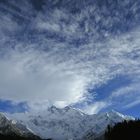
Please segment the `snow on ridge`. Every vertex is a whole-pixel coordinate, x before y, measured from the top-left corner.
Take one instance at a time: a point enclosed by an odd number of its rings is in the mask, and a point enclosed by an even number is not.
[[[14,117],[14,114],[9,114],[9,117],[13,118],[25,125],[29,128],[36,134],[43,138],[49,138],[65,140],[66,139],[81,139],[89,130],[97,135],[98,135],[103,132],[104,132],[108,124],[112,125],[118,122],[120,122],[124,120],[132,120],[135,118],[128,116],[126,116],[118,112],[113,110],[109,112],[102,113],[90,115],[84,113],[80,110],[75,108],[69,107],[62,108],[58,108],[54,106],[47,108],[45,111],[33,114],[27,113],[19,114],[19,117],[17,113]]]

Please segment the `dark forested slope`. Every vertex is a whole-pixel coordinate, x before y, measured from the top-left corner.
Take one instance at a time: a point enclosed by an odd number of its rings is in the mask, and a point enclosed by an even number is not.
[[[137,121],[125,121],[121,123],[116,124],[113,128],[109,126],[108,125],[108,129],[106,133],[105,134],[105,140],[140,140],[140,120],[135,120]]]

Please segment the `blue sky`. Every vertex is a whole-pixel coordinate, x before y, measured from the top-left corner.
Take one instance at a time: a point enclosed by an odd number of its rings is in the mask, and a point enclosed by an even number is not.
[[[19,113],[28,111],[28,105],[27,107],[26,103],[22,102],[21,103],[17,103],[13,104],[12,101],[8,101],[4,100],[5,101],[0,100],[0,112],[16,113],[18,112]]]
[[[104,99],[108,96],[114,91],[119,88],[129,85],[131,82],[131,78],[130,80],[128,76],[127,78],[124,74],[124,76],[122,75],[118,76],[117,76],[113,79],[112,79],[106,83],[102,85],[99,87],[97,87],[97,88],[90,91],[91,93],[94,92],[98,95],[96,95],[96,100],[99,101]]]
[[[114,109],[125,114],[135,116],[139,116],[140,95],[140,46],[140,0],[135,0],[131,1],[127,0],[122,1],[114,0],[101,0],[73,0],[69,1],[65,0],[52,1],[38,0],[19,0],[1,0],[0,3],[0,85],[0,111],[13,113],[17,112],[28,111],[31,109],[44,108],[52,104],[58,107],[72,106],[77,107],[90,114],[97,113],[103,111],[108,111]]]

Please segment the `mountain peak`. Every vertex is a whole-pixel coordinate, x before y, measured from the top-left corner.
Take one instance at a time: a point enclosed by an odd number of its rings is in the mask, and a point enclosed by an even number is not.
[[[113,117],[117,116],[126,120],[130,120],[130,119],[134,120],[135,118],[131,116],[124,115],[121,113],[115,110],[112,110],[107,113],[110,117],[114,118]]]
[[[9,119],[3,114],[5,113],[0,112],[0,119],[2,118]]]
[[[37,137],[31,132],[33,131],[29,131],[31,130],[29,129],[24,125],[20,123],[15,120],[12,120],[11,118],[11,120],[8,118],[7,117],[4,113],[0,113],[0,133],[3,135],[9,135],[13,134],[19,136],[34,138]]]
[[[124,120],[129,120],[134,118],[130,117],[129,117],[122,114],[114,110],[108,111],[110,112],[95,114],[97,115],[92,115],[84,114],[81,110],[68,106],[64,108],[58,108],[55,106],[51,106],[45,111],[41,112],[38,114],[31,114],[25,115],[27,114],[23,114],[22,118],[27,118],[23,120],[18,119],[20,118],[18,116],[16,120],[21,121],[38,135],[43,138],[47,138],[45,139],[51,138],[55,140],[62,139],[60,140],[71,139],[82,139],[82,138],[86,133],[90,131],[97,135],[98,135],[106,130],[107,125],[113,125]]]

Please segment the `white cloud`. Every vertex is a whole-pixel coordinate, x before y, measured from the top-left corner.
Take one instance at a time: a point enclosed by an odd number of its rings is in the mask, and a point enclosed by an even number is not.
[[[138,90],[139,92],[139,83],[134,83],[136,84],[131,84],[127,86],[125,86],[116,90],[117,91],[114,91],[110,97],[111,98],[116,98],[124,96],[128,96],[127,97],[132,94],[136,94],[134,93],[139,94]]]
[[[90,7],[78,14],[72,15],[67,10],[61,9],[55,9],[50,12],[46,11],[41,12],[32,17],[27,28],[27,37],[29,37],[30,28],[36,33],[32,34],[35,38],[28,39],[23,37],[23,41],[19,41],[16,37],[13,39],[15,50],[7,50],[3,57],[0,58],[0,98],[13,100],[16,101],[26,101],[30,103],[33,99],[36,102],[48,101],[60,107],[79,102],[87,98],[88,88],[92,87],[92,89],[96,88],[112,79],[117,75],[122,75],[131,76],[134,80],[140,73],[140,46],[140,29],[138,28],[130,32],[123,34],[118,37],[108,36],[104,42],[96,40],[100,35],[95,24],[91,22],[89,13],[94,11],[96,22],[103,22],[105,27],[112,25],[114,21],[113,22],[110,16],[108,22],[104,23],[104,19],[102,21],[102,16],[100,12],[95,10],[95,7]],[[11,18],[11,14],[7,16],[0,24],[2,28],[0,30],[1,36],[6,39],[1,40],[1,47],[9,47],[11,44],[6,43],[7,39],[6,35],[3,37],[3,33],[6,33],[2,30],[3,26],[10,32],[18,33],[19,24]],[[88,107],[89,112],[96,113],[105,106],[105,102],[98,102]],[[59,35],[55,37],[46,37],[46,30],[52,33],[53,32]],[[125,94],[122,89],[111,96],[118,96],[118,94]],[[84,42],[79,45],[78,46],[74,41],[80,40]],[[86,23],[81,27],[80,25],[84,20],[87,17]],[[125,89],[126,95],[130,88]],[[22,11],[25,13],[26,10],[23,7]],[[32,7],[27,7],[27,11]],[[6,21],[11,21],[6,25]],[[60,37],[64,38],[63,42]],[[42,33],[37,31],[45,31]],[[44,48],[44,52],[40,49]],[[26,31],[24,36],[26,37]],[[22,15],[24,18],[25,14]],[[10,41],[11,37],[8,38]]]
[[[137,99],[133,101],[128,104],[126,104],[124,108],[127,109],[131,108],[135,106],[140,105],[140,97],[138,98]]]
[[[121,110],[125,110],[135,106],[139,104],[140,104],[140,96],[139,89],[140,91],[139,85],[139,81],[135,81],[135,79],[132,83],[126,86],[122,86],[122,87],[115,90],[108,96],[107,96],[99,102],[107,103],[105,107],[104,106],[100,108],[99,107],[99,111],[105,108],[112,108],[114,109]],[[94,107],[94,104],[93,105]]]
[[[90,114],[96,114],[103,109],[109,106],[110,105],[109,102],[99,101],[101,102],[96,102],[90,105],[87,105],[83,110],[85,113]]]
[[[78,101],[83,98],[83,92],[86,85],[85,79],[82,75],[78,75],[78,74],[72,71],[67,70],[63,71],[64,67],[66,70],[66,64],[54,64],[52,60],[52,62],[47,61],[47,60],[46,56],[42,56],[45,54],[40,54],[36,53],[33,51],[29,52],[26,52],[21,54],[20,52],[11,52],[11,56],[9,56],[5,59],[1,59],[0,64],[1,69],[0,70],[0,94],[1,98],[22,101],[32,101],[32,99],[35,101],[49,100],[50,102],[54,103],[58,101],[62,101],[66,102],[66,105],[77,102]]]

